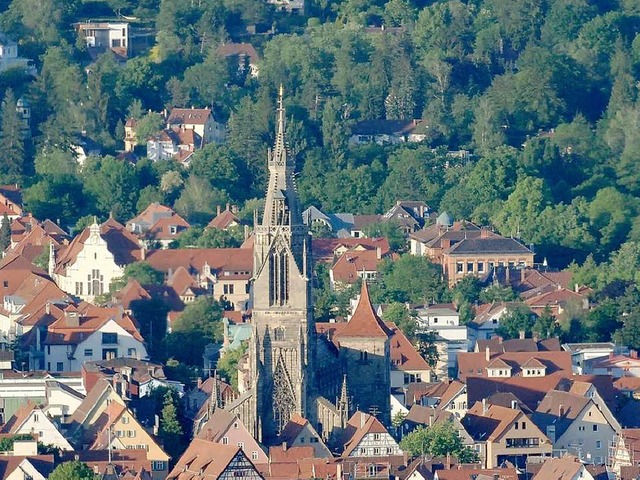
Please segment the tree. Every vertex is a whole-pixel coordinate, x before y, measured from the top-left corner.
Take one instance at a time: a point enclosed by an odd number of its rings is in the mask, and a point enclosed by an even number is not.
[[[173,331],[177,332],[196,333],[208,342],[216,341],[221,343],[223,338],[222,329],[222,314],[223,310],[220,304],[211,297],[207,297],[203,296],[188,304],[173,326]]]
[[[139,140],[139,142],[145,145],[147,140],[160,132],[163,128],[163,120],[160,114],[153,112],[149,112],[137,121],[135,128],[136,136]]]
[[[531,331],[538,335],[538,337],[544,339],[558,337],[561,332],[560,327],[552,313],[550,307],[546,306],[541,315],[536,319]]]
[[[227,203],[229,199],[228,195],[225,191],[211,187],[208,181],[192,174],[187,181],[185,187],[180,196],[175,203],[175,208],[178,213],[187,219],[190,223],[203,224],[214,218],[214,206]]]
[[[438,423],[428,428],[420,426],[415,430],[404,437],[400,443],[401,449],[413,456],[417,456],[427,454],[434,456],[444,456],[451,455],[457,458],[462,463],[472,463],[478,461],[478,455],[468,447],[463,445],[461,437],[455,428],[453,422],[448,421],[446,422]]]
[[[98,478],[87,464],[76,460],[76,461],[65,462],[58,465],[48,477],[51,480],[95,480]]]
[[[169,390],[164,394],[164,401],[160,419],[160,423],[159,436],[166,451],[172,458],[178,458],[183,450],[183,432],[182,427],[178,419],[177,404],[178,403],[173,391]]]
[[[434,331],[418,334],[418,339],[416,344],[416,348],[419,353],[432,369],[436,367],[439,360],[439,355],[436,343],[437,337]]]
[[[22,127],[23,127],[22,120],[16,109],[16,99],[14,95],[13,90],[9,88],[6,92],[0,110],[2,118],[0,134],[0,154],[2,158],[0,165],[0,173],[11,181],[17,181],[24,172],[25,157],[26,155]]]
[[[124,279],[126,283],[131,279],[135,279],[142,285],[161,285],[164,281],[164,274],[161,272],[155,269],[146,261],[140,261],[142,262],[137,262],[127,265],[124,270]]]
[[[523,332],[526,338],[531,335],[533,325],[535,320],[535,316],[527,306],[523,304],[510,307],[507,310],[501,317],[499,322],[500,326],[496,332],[505,339],[511,339],[518,338]]]
[[[11,244],[11,222],[6,213],[2,217],[2,223],[0,227],[0,251],[5,251]]]
[[[416,311],[410,311],[405,304],[395,302],[388,305],[383,314],[383,318],[385,322],[393,322],[409,339],[413,339],[415,337],[417,325],[416,315]]]
[[[179,235],[170,245],[170,248],[236,248],[240,246],[244,240],[244,232],[242,227],[234,226],[236,227],[230,227],[226,230],[222,230],[214,228],[210,228],[192,227]]]
[[[467,303],[472,304],[476,303],[479,299],[482,288],[482,284],[478,278],[472,275],[467,275],[457,282],[453,289],[453,298],[459,303]]]
[[[426,257],[404,254],[396,261],[384,260],[379,269],[380,273],[380,285],[381,289],[380,296],[384,301],[405,303],[406,302],[414,303],[437,302],[442,296],[445,289],[441,274],[440,267],[431,263]]]
[[[238,365],[240,360],[246,352],[247,348],[246,342],[241,344],[241,347],[234,350],[226,351],[222,357],[217,361],[217,370],[237,391],[238,385]]]
[[[406,251],[407,245],[407,239],[398,222],[394,220],[389,220],[387,221],[376,222],[366,226],[364,230],[365,235],[369,238],[379,238],[383,237],[388,239],[390,249],[395,252],[402,252]]]
[[[105,216],[111,214],[118,220],[124,221],[135,216],[138,191],[138,178],[133,167],[130,163],[119,160],[111,156],[107,156],[103,158],[91,158],[86,161],[82,174],[86,191],[95,201],[96,211]]]

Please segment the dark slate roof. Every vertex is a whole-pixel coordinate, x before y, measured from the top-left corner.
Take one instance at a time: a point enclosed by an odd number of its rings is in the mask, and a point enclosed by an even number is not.
[[[468,238],[461,241],[450,248],[448,254],[483,253],[500,253],[529,254],[533,253],[530,249],[523,245],[513,238],[501,238],[492,237],[490,238]]]

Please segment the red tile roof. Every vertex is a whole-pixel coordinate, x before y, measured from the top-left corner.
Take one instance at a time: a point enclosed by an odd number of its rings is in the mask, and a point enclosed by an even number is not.
[[[339,441],[340,444],[345,446],[341,457],[348,457],[360,443],[367,434],[374,433],[389,433],[376,417],[363,412],[357,411],[348,421],[345,429]]]
[[[239,218],[232,212],[230,210],[226,209],[209,222],[206,228],[212,228],[216,229],[223,230],[229,227],[234,224],[239,224],[240,222]]]
[[[173,108],[167,120],[167,125],[204,125],[211,114],[211,110],[208,108],[199,109],[191,108]]]
[[[406,371],[423,370],[430,370],[428,363],[422,357],[400,329],[392,322],[385,322],[385,324],[391,332],[390,345],[390,359],[394,368],[400,370]]]
[[[336,250],[343,248],[351,250],[357,250],[361,249],[374,250],[379,247],[381,251],[382,256],[388,255],[390,251],[389,243],[387,238],[312,238],[312,248],[313,256],[315,261],[329,262],[333,263]]]
[[[367,283],[363,280],[362,284],[360,297],[357,306],[353,315],[347,324],[342,327],[336,334],[339,342],[342,339],[353,337],[378,338],[388,338],[392,336],[392,332],[379,317],[375,312],[371,303],[368,290]]]
[[[366,272],[377,272],[380,264],[384,261],[376,250],[366,250],[362,251],[354,250],[349,250],[341,255],[332,267],[333,281],[349,284],[355,283],[360,277],[359,273]]]
[[[171,240],[176,238],[181,233],[192,226],[178,214],[172,215],[174,216],[160,218],[149,230],[155,239],[160,240]],[[174,234],[172,227],[176,229]]]

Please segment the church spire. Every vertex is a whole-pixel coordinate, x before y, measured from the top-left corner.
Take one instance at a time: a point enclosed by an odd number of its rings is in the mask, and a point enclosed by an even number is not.
[[[350,404],[348,395],[347,382],[347,375],[344,375],[342,384],[341,393],[340,397],[337,402],[337,407],[339,414],[342,428],[346,428],[346,425],[349,418],[350,411]]]
[[[211,418],[217,408],[221,408],[221,397],[219,389],[218,381],[217,370],[214,370],[212,390],[210,400],[208,413],[208,417]]]

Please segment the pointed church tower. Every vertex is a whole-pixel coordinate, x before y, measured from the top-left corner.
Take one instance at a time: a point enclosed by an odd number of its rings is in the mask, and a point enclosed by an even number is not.
[[[283,104],[283,90],[280,86],[277,114],[277,133],[274,147],[268,157],[269,180],[262,220],[255,228],[254,259],[254,274],[252,286],[252,319],[255,348],[250,350],[250,358],[255,396],[255,415],[253,425],[262,424],[258,437],[264,441],[274,438],[279,434],[295,412],[310,420],[314,418],[313,381],[315,346],[315,329],[312,316],[311,291],[311,263],[308,259],[310,248],[308,230],[303,223],[295,181],[295,164],[285,140],[285,112]]]

